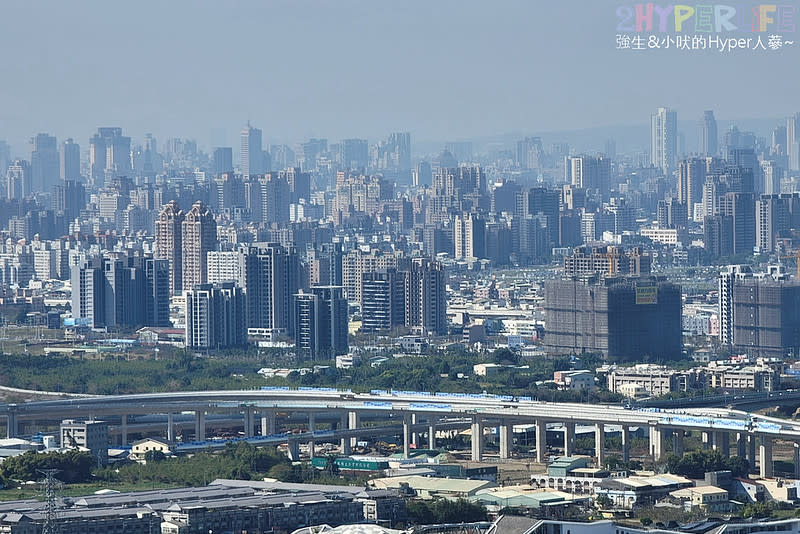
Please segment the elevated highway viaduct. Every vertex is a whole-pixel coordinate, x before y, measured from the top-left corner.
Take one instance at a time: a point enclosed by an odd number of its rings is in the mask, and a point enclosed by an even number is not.
[[[168,439],[174,439],[175,414],[193,413],[195,420],[195,435],[198,442],[204,442],[207,423],[218,413],[240,418],[246,437],[278,435],[278,419],[291,415],[296,421],[305,419],[306,436],[292,439],[313,441],[321,420],[333,421],[332,431],[364,431],[364,435],[370,435],[371,428],[362,426],[362,420],[393,422],[402,430],[404,454],[408,456],[415,429],[427,429],[432,449],[437,428],[469,425],[472,435],[471,453],[473,460],[480,461],[484,452],[483,428],[498,427],[501,459],[510,457],[513,424],[535,424],[537,462],[545,462],[547,424],[558,424],[564,428],[564,452],[568,455],[575,450],[575,424],[595,426],[595,456],[601,464],[604,458],[606,426],[621,427],[623,460],[630,459],[630,427],[646,428],[649,436],[649,454],[658,461],[663,455],[665,439],[671,439],[673,451],[681,453],[685,431],[702,432],[704,443],[728,455],[734,445],[736,455],[747,458],[763,477],[772,477],[772,448],[776,438],[794,443],[795,467],[800,465],[800,423],[753,414],[729,408],[629,409],[619,406],[540,402],[523,397],[374,390],[363,394],[324,388],[264,388],[259,390],[185,392],[174,392],[59,399],[0,405],[0,418],[6,418],[9,436],[15,436],[21,424],[40,421],[58,421],[62,419],[101,418],[118,421],[123,442],[127,441],[127,423],[130,417],[166,414]],[[344,452],[348,453],[356,437],[337,434]]]

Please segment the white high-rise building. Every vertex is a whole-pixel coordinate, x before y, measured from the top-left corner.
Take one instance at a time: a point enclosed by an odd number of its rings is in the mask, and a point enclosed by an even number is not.
[[[661,169],[666,175],[670,175],[673,170],[674,170],[677,156],[677,112],[666,108],[658,108],[656,113],[651,116],[651,161],[654,166]]]
[[[722,343],[729,344],[734,344],[733,331],[734,319],[733,296],[734,286],[737,279],[741,279],[754,276],[751,269],[748,265],[730,265],[719,275],[719,312],[720,330],[719,336]]]
[[[254,175],[261,175],[267,172],[267,168],[265,155],[263,151],[262,136],[262,130],[251,127],[249,121],[247,125],[241,132],[240,171],[243,177],[247,177]]]

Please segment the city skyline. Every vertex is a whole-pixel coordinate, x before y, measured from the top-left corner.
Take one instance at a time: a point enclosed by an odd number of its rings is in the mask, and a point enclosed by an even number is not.
[[[16,82],[0,89],[0,135],[16,148],[38,130],[64,139],[109,123],[139,136],[152,131],[157,138],[192,135],[203,145],[237,146],[235,136],[248,119],[263,129],[265,143],[316,137],[382,137],[386,131],[409,131],[418,142],[644,123],[652,108],[661,105],[679,110],[682,117],[700,117],[705,109],[714,109],[718,119],[779,118],[794,109],[800,81],[790,65],[797,63],[799,47],[761,53],[746,51],[678,54],[646,51],[637,56],[614,48],[618,2],[607,0],[576,5],[576,1],[555,3],[505,1],[502,9],[479,2],[413,2],[392,8],[354,1],[330,5],[295,2],[238,3],[236,11],[216,2],[172,2],[154,14],[153,3],[138,3],[135,8],[88,2],[81,7],[53,4],[46,10],[20,2],[7,2],[0,33],[14,52],[7,78]],[[697,89],[688,79],[728,80],[731,72],[742,73],[736,83]],[[32,43],[14,20],[35,19],[42,30]],[[452,83],[463,73],[471,73],[469,85]],[[214,34],[227,38],[201,39]],[[10,45],[29,41],[25,48]],[[765,87],[761,80],[777,80]]]

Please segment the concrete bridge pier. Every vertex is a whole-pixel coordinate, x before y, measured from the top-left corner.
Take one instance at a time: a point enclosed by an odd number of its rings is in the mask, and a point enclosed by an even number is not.
[[[313,412],[309,412],[308,417],[308,430],[310,434],[310,438],[307,445],[309,450],[309,458],[315,458],[315,443],[313,433],[315,430],[315,415]]]
[[[673,429],[672,432],[672,451],[675,455],[682,456],[684,453],[684,429]]]
[[[499,453],[500,459],[506,459],[510,458],[510,453],[513,437],[513,426],[508,421],[504,419],[499,427]]]
[[[595,456],[598,467],[602,467],[604,463],[605,455],[605,425],[602,423],[598,423],[595,428]]]
[[[403,417],[403,458],[408,459],[410,455],[411,431],[411,419],[410,414],[404,412]]]
[[[276,416],[274,412],[270,411],[261,411],[261,435],[264,436],[272,435],[276,433]]]
[[[575,424],[570,422],[564,422],[564,456],[570,456],[574,453],[575,435]]]
[[[539,419],[535,420],[536,458],[537,463],[545,463],[546,459],[546,421]]]
[[[800,479],[800,443],[794,441],[793,446],[793,454],[794,476],[795,479]]]
[[[436,450],[436,426],[437,418],[429,416],[428,421],[428,448],[432,450]]]
[[[705,451],[711,448],[713,439],[711,435],[711,432],[707,431],[703,431],[701,435],[702,447]]]
[[[287,442],[288,450],[288,456],[291,461],[300,461],[300,451],[299,442],[296,440],[290,440]]]
[[[747,434],[739,431],[736,435],[737,456],[747,459],[747,452],[748,438]]]
[[[250,406],[245,406],[243,411],[243,415],[244,437],[248,438],[253,436],[254,423],[254,419],[253,408]]]
[[[747,457],[749,461],[752,468],[755,468],[757,459],[756,448],[756,435],[748,435],[748,450]]]
[[[471,459],[475,462],[479,462],[482,460],[483,446],[483,424],[480,418],[473,418],[471,426]]]
[[[7,438],[15,438],[18,434],[18,424],[16,414],[12,412],[7,415]]]
[[[167,414],[167,428],[166,437],[167,441],[171,443],[175,441],[175,431],[174,418],[174,414],[171,412]]]
[[[340,447],[343,455],[347,455],[351,454],[351,442],[350,438],[346,438],[342,437],[340,441]],[[344,411],[341,415],[341,421],[339,425],[340,429],[349,429],[349,413]]]
[[[206,415],[204,411],[200,410],[195,412],[195,441],[204,441],[206,438],[206,423],[205,419]]]
[[[623,424],[621,431],[622,462],[630,462],[630,434],[629,427]]]
[[[654,461],[660,461],[663,455],[663,430],[657,426],[651,426],[649,434],[650,448],[650,453]]]
[[[127,414],[121,415],[120,437],[122,446],[126,446],[128,444],[127,421]]]
[[[411,438],[411,443],[416,447],[414,448],[419,448],[420,446],[419,433],[412,428],[419,422],[419,418],[417,413],[412,413],[411,416],[412,429]]]
[[[713,434],[713,446],[714,450],[718,450],[727,458],[730,454],[730,441],[728,432],[722,431],[715,431]]]
[[[355,411],[350,411],[348,414],[347,424],[347,428],[352,430],[361,428],[360,421],[360,414]],[[356,436],[350,438],[350,445],[351,449],[357,445],[358,439]]]
[[[774,473],[773,469],[772,446],[772,438],[768,436],[762,435],[760,436],[759,457],[759,473],[762,478],[772,478]]]

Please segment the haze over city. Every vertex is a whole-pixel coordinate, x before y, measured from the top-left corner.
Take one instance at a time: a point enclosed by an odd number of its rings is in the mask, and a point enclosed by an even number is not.
[[[416,142],[487,137],[513,133],[526,134],[619,125],[645,125],[652,107],[663,104],[680,110],[684,118],[714,107],[719,120],[783,118],[800,90],[800,46],[770,54],[741,51],[726,53],[633,52],[614,49],[618,4],[615,0],[576,1],[411,1],[391,3],[346,0],[334,2],[294,1],[146,1],[122,3],[98,1],[41,3],[12,0],[3,3],[0,38],[6,59],[0,97],[0,134],[20,150],[34,131],[48,131],[61,137],[85,137],[100,124],[121,125],[137,139],[150,131],[160,138],[191,135],[203,146],[234,144],[240,125],[249,120],[262,126],[266,142],[296,142],[308,137],[382,137],[390,130],[411,131]]]

